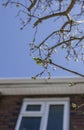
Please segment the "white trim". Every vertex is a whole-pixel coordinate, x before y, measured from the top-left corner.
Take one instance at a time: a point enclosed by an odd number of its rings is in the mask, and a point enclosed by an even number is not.
[[[64,120],[63,125],[64,123],[63,127],[63,130],[69,130],[69,115],[70,107],[69,102],[65,102],[65,104],[64,108],[65,106],[64,111],[64,117],[63,122]],[[68,114],[67,115],[67,113],[68,113]],[[67,124],[67,125],[66,126],[66,124]]]
[[[40,79],[36,80],[28,79],[6,79],[0,80],[0,93],[3,95],[45,95],[49,94],[47,95],[56,94],[83,94],[84,92],[84,78],[57,78],[55,79]],[[76,84],[72,86],[74,87],[69,87],[69,83],[73,83]]]
[[[41,99],[37,98],[27,98],[23,100],[23,102],[22,106],[21,111],[18,118],[15,130],[19,130],[20,123],[23,116],[27,117],[25,116],[32,116],[30,115],[37,117],[39,116],[42,117],[41,125],[40,126],[40,130],[46,130],[48,121],[49,110],[49,106],[53,104],[63,104],[64,106],[64,117],[63,122],[64,120],[63,125],[63,130],[69,130],[69,98],[39,98]],[[38,111],[39,112],[34,112],[32,114],[30,110],[30,114],[29,112],[25,112],[25,107],[26,109],[27,104],[41,104],[43,108],[42,108],[40,112]]]
[[[36,103],[37,102],[42,103],[43,102],[44,104],[44,100],[46,102],[53,102],[57,101],[55,102],[64,101],[69,101],[71,99],[68,97],[59,98],[61,97],[57,98],[25,98],[24,97],[23,102],[27,102],[30,103],[28,102],[32,103],[32,102]]]

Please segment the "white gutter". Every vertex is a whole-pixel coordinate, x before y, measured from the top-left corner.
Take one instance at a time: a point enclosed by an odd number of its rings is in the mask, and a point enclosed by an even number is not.
[[[0,93],[3,95],[45,95],[49,94],[47,95],[64,94],[84,94],[84,78],[58,78],[54,79],[40,79],[36,80],[28,79],[1,79],[0,82]]]

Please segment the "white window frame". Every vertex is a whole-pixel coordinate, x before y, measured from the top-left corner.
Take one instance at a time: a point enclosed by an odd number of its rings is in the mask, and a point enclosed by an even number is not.
[[[23,100],[22,107],[20,112],[19,115],[15,129],[15,130],[19,130],[19,125],[20,127],[21,120],[23,116],[28,117],[28,116],[35,117],[42,117],[40,128],[40,130],[46,130],[47,126],[49,111],[49,105],[53,105],[51,104],[56,105],[56,104],[59,105],[64,105],[64,109],[63,124],[63,130],[69,130],[69,98],[27,98]],[[26,107],[28,104],[31,105],[36,105],[34,104],[39,105],[41,105],[41,110],[39,111],[26,111]]]

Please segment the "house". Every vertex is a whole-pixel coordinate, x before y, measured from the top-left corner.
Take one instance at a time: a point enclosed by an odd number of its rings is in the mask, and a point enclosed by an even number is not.
[[[1,79],[0,82],[0,130],[84,130],[84,78],[57,78],[55,79],[48,79],[50,80],[44,79],[33,80],[31,79]]]

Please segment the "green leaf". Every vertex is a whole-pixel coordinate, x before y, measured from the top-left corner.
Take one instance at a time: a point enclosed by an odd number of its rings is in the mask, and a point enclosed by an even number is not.
[[[49,59],[49,62],[52,63],[52,59]]]
[[[58,31],[57,34],[60,34],[61,32],[62,31]]]
[[[68,85],[70,86],[68,87],[71,87],[77,84],[77,83],[70,82]]]
[[[42,59],[38,58],[33,58],[36,62],[38,64],[42,66],[44,66],[44,61]]]
[[[39,58],[32,58],[36,61],[42,60]]]
[[[75,103],[72,103],[72,108],[75,108],[73,109],[77,108],[77,105]]]
[[[33,80],[36,80],[36,77],[32,77]]]

